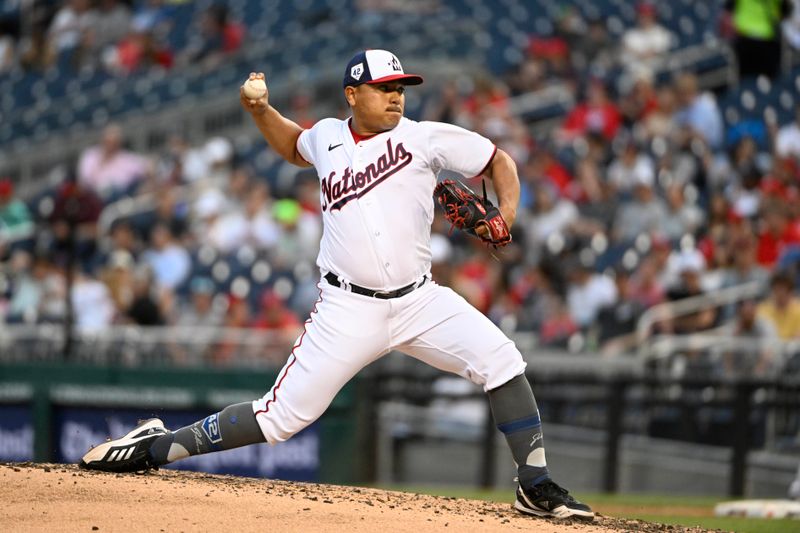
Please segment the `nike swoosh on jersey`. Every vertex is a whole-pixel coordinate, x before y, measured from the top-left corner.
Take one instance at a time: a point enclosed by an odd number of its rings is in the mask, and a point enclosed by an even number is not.
[[[336,148],[340,146],[342,146],[343,143],[340,143],[336,145],[330,145],[329,143],[328,151],[331,151]]]

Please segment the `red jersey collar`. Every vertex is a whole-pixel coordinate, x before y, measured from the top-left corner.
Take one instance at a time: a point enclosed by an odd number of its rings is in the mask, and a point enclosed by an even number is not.
[[[352,117],[347,120],[349,131],[350,131],[354,141],[356,144],[364,140],[368,140],[374,137],[379,134],[374,134],[366,136],[359,135],[352,127]]]

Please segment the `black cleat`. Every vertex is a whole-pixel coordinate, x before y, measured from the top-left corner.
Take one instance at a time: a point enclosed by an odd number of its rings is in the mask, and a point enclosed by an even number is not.
[[[513,507],[522,513],[544,517],[567,518],[573,517],[584,520],[593,520],[594,514],[590,507],[576,500],[564,489],[551,480],[547,480],[528,489],[524,489],[520,484],[517,490],[517,497]]]
[[[140,422],[138,426],[123,437],[97,445],[84,455],[79,464],[79,468],[111,472],[138,472],[156,468],[149,453],[149,449],[155,439],[162,435],[169,433],[160,419],[154,418]]]

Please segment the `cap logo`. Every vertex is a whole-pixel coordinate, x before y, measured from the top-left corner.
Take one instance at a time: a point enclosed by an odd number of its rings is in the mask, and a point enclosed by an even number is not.
[[[391,61],[390,64],[391,68],[395,71],[402,72],[402,68],[399,61],[396,57],[393,56]]]
[[[363,63],[357,63],[359,64],[353,66],[350,71],[350,76],[356,80],[360,80],[360,78],[364,72],[364,70]]]

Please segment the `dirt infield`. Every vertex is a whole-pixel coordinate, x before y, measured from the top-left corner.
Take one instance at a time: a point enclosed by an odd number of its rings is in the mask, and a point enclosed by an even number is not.
[[[79,532],[83,531],[228,532],[270,531],[293,532],[378,532],[382,533],[465,532],[574,532],[643,531],[697,532],[705,531],[599,516],[591,523],[539,519],[522,516],[505,504],[352,487],[286,482],[163,470],[146,474],[110,474],[82,471],[71,465],[25,464],[0,464],[0,484],[3,493],[0,509],[0,522],[4,531]]]

